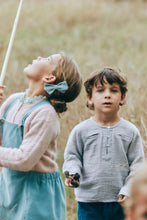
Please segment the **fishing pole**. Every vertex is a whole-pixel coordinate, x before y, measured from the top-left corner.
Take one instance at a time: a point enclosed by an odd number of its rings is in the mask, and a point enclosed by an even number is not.
[[[20,0],[20,1],[17,12],[13,26],[11,35],[8,47],[4,61],[4,64],[3,65],[1,74],[0,79],[0,86],[4,85],[3,84],[4,79],[6,74],[6,70],[8,63],[8,62],[10,55],[13,44],[14,39],[15,35],[18,22],[20,14],[20,13],[22,6],[23,0]]]

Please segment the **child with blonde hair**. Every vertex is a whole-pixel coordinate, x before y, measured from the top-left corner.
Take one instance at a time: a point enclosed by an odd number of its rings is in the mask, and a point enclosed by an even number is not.
[[[109,68],[105,68],[99,71],[96,71],[88,78],[84,84],[87,95],[88,105],[89,108],[94,110],[95,115],[77,125],[72,131],[69,137],[65,151],[65,160],[63,166],[63,171],[66,175],[65,185],[68,187],[76,186],[75,191],[76,200],[78,201],[78,220],[124,220],[124,214],[121,205],[129,195],[130,185],[133,173],[134,173],[137,167],[144,159],[144,155],[141,137],[139,131],[133,124],[119,116],[119,106],[124,105],[127,88],[127,83],[124,77],[120,73],[113,69]]]
[[[140,167],[135,174],[135,175],[133,178],[133,179],[131,187],[130,197],[126,200],[125,205],[126,214],[127,220],[146,220],[147,218],[147,163],[144,164],[140,166]]]
[[[48,58],[39,57],[33,60],[31,64],[24,68],[24,73],[29,82],[29,87],[25,92],[13,94],[4,102],[0,109],[0,118],[1,136],[0,141],[1,145],[0,150],[0,166],[2,167],[2,171],[0,175],[0,201],[1,219],[4,219],[7,215],[7,220],[66,220],[66,215],[65,196],[64,187],[61,179],[56,160],[57,150],[57,138],[60,132],[60,127],[58,117],[59,114],[67,110],[67,106],[66,103],[71,102],[79,95],[82,83],[81,75],[77,65],[74,61],[62,53],[49,56]],[[0,91],[0,100],[4,94]]]

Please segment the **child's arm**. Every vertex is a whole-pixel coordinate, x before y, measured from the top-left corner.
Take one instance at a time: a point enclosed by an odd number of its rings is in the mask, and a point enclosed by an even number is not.
[[[122,206],[126,200],[127,200],[128,196],[123,195],[119,195],[118,204],[119,202]]]
[[[53,110],[52,112],[47,108],[49,108],[47,103],[47,107],[45,104],[44,107],[45,108],[39,107],[43,110],[38,111],[40,112],[35,112],[35,111],[26,119],[25,123],[26,125],[24,129],[24,135],[22,143],[19,148],[12,148],[0,147],[0,165],[1,167],[5,167],[16,170],[23,171],[29,171],[34,169],[34,168],[38,163],[40,159],[45,153],[49,147],[49,146],[53,147],[53,144],[55,144],[56,138],[58,136],[59,132],[59,122],[56,114]]]
[[[136,171],[136,170],[141,163],[144,162],[144,152],[141,137],[139,132],[137,128],[133,130],[135,131],[134,132],[132,141],[129,147],[129,149],[127,153],[129,168],[129,173],[127,177],[126,178],[124,186],[121,189],[119,195],[128,196],[129,196],[130,189],[131,185],[132,179],[133,176]]]
[[[64,156],[63,173],[66,173],[67,170],[69,172],[69,176],[73,176],[71,175],[78,173],[79,175],[81,174],[82,164],[82,160],[83,154],[82,156],[83,150],[83,145],[81,136],[77,126],[72,130],[72,131],[69,137],[65,151]],[[68,179],[67,184],[72,180]]]

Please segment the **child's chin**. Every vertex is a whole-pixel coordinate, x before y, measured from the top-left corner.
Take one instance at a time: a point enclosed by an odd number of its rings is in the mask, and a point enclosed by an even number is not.
[[[30,63],[27,67],[25,67],[23,72],[26,74],[29,72],[31,65]]]

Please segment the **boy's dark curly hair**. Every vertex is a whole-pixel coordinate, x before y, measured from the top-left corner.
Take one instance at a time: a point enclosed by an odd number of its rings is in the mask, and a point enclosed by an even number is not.
[[[127,83],[126,79],[122,76],[120,72],[116,71],[115,69],[109,68],[105,68],[101,70],[97,70],[93,72],[90,76],[84,83],[85,88],[86,92],[91,99],[92,93],[92,89],[95,85],[96,88],[99,80],[103,86],[106,81],[110,84],[117,83],[120,85],[120,89],[122,94],[122,96],[128,91],[127,87]],[[87,103],[87,107],[88,107],[93,110],[94,108],[94,106],[92,106]]]

